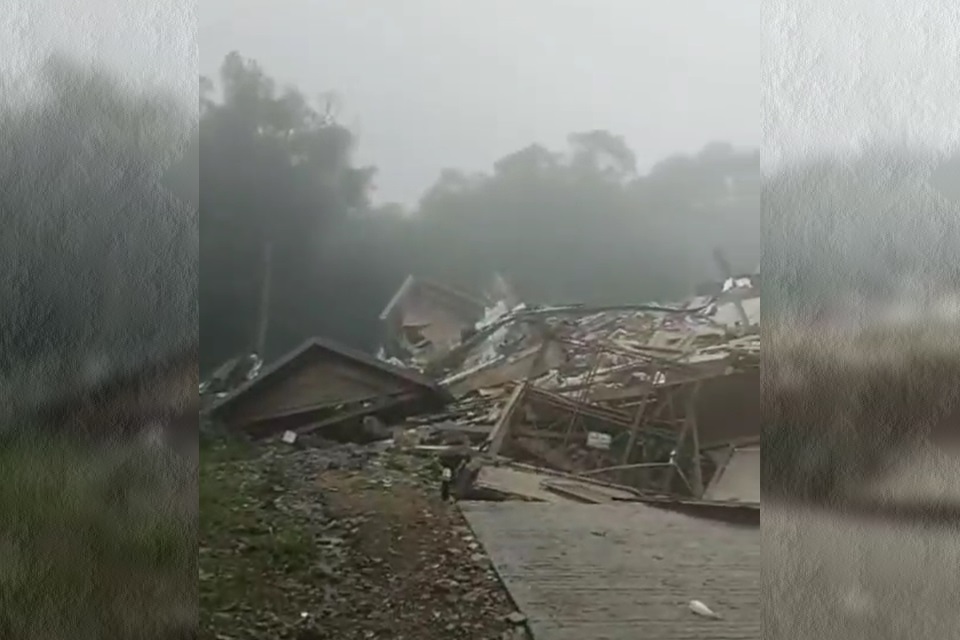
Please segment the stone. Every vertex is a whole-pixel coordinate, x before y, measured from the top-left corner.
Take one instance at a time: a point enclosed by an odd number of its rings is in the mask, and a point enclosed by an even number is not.
[[[506,616],[505,620],[511,624],[516,626],[521,625],[525,623],[527,619],[525,615],[518,611],[514,611]]]

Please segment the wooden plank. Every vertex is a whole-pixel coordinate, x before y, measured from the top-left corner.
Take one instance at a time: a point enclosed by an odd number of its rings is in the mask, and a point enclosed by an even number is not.
[[[688,396],[685,409],[685,418],[689,424],[689,429],[693,451],[692,453],[693,475],[693,485],[694,497],[701,498],[704,492],[704,485],[702,471],[700,445],[696,410],[698,398],[701,386],[698,382]]]

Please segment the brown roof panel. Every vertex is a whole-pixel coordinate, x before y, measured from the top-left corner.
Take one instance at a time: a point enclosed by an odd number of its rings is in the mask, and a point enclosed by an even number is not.
[[[376,370],[404,380],[413,385],[420,387],[426,392],[441,398],[449,398],[448,392],[441,387],[438,383],[414,370],[404,368],[382,361],[371,355],[325,338],[313,337],[269,366],[265,367],[257,377],[245,383],[211,407],[211,414],[217,414],[240,398],[253,390],[260,388],[281,373],[313,352],[324,352],[353,362],[363,367]]]

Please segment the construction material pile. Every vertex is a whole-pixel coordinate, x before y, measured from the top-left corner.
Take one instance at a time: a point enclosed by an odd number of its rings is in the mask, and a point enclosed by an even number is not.
[[[485,316],[461,331],[463,337],[425,362],[422,349],[405,359],[392,355],[394,363],[421,370],[440,381],[456,400],[440,413],[417,416],[406,423],[422,446],[483,441],[486,455],[572,474],[588,473],[595,480],[626,485],[643,492],[701,497],[715,467],[723,464],[730,441],[759,437],[758,415],[744,415],[742,407],[727,416],[713,408],[718,404],[758,404],[760,349],[760,294],[749,278],[740,278],[712,296],[699,297],[675,304],[640,304],[599,307],[580,305],[533,307],[518,303],[511,309],[503,302],[488,307]],[[449,335],[451,331],[431,330],[429,305],[419,301],[409,320],[427,335]],[[436,313],[438,326],[448,322],[452,312]],[[700,410],[710,413],[701,420],[699,437],[694,413]],[[700,384],[709,387],[702,395],[707,406],[697,406]],[[402,300],[394,301],[394,314],[403,312]],[[705,448],[721,451],[712,462]],[[679,486],[673,475],[679,470]]]
[[[726,307],[713,299],[697,299],[676,305],[627,305],[619,307],[599,308],[578,305],[529,309],[522,305],[510,313],[478,324],[477,331],[452,350],[428,365],[428,372],[438,377],[457,395],[530,376],[537,386],[566,394],[592,385],[600,396],[618,396],[631,386],[644,383],[659,370],[672,367],[685,368],[728,360],[732,355],[759,356],[759,300],[757,296],[755,316],[749,318],[751,326],[743,327]]]

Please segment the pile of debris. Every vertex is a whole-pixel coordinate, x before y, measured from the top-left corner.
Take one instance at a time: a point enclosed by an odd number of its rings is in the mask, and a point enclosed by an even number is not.
[[[433,453],[451,445],[473,447],[475,460],[460,488],[484,485],[482,467],[511,462],[578,477],[591,483],[614,485],[642,498],[700,500],[723,494],[725,502],[759,504],[759,492],[713,488],[731,462],[746,467],[748,476],[759,462],[760,304],[759,275],[731,277],[678,304],[641,304],[595,307],[584,305],[536,306],[523,304],[501,277],[496,278],[486,299],[475,298],[431,281],[409,277],[381,314],[385,344],[377,359],[323,339],[314,339],[225,392],[220,386],[207,416],[229,430],[259,438],[283,436],[289,443],[313,434],[340,441],[364,442],[389,438],[411,450]]]
[[[480,318],[463,312],[463,303],[447,304],[449,289],[409,278],[382,316],[389,321],[382,357],[435,378],[456,399],[440,413],[416,416],[407,423],[418,428],[421,445],[442,445],[457,437],[481,446],[486,463],[508,460],[629,489],[642,496],[670,496],[703,500],[730,461],[748,458],[758,466],[759,420],[760,306],[759,278],[737,277],[717,286],[712,295],[698,296],[677,305],[652,304],[593,307],[582,305],[532,307],[519,302],[510,307],[504,299],[488,305]],[[402,338],[412,327],[423,340],[415,348]],[[432,425],[439,438],[423,441],[422,425]],[[732,500],[759,501],[759,490],[748,496],[727,496]],[[745,446],[757,451],[753,457],[735,454]]]

